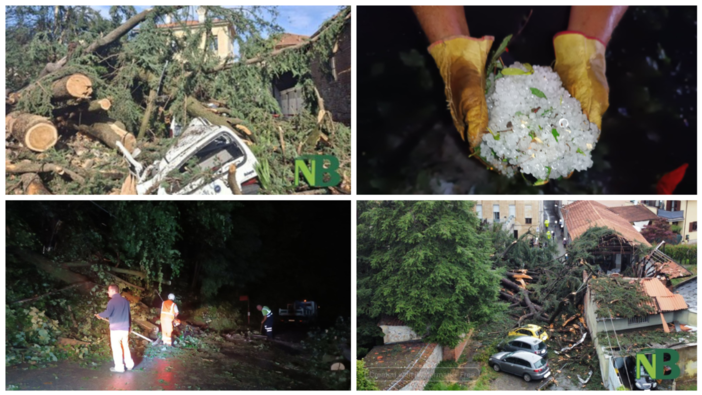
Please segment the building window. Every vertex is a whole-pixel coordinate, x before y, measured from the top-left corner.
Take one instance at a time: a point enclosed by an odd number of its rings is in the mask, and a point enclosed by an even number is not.
[[[666,204],[666,211],[680,211],[681,207],[681,201],[667,201]]]
[[[525,218],[525,223],[528,224],[532,224],[532,218]]]
[[[695,221],[693,222],[691,222],[689,226],[689,232],[693,232],[697,231],[697,222]]]
[[[499,222],[500,218],[499,204],[494,204],[493,207],[493,218],[495,222]]]
[[[482,206],[483,205],[477,205],[476,208],[476,214],[478,218],[482,220],[483,219]]]
[[[647,323],[649,322],[648,317],[649,316],[644,316],[646,317],[637,317],[629,318],[628,320],[628,324],[632,324]]]
[[[509,216],[512,218],[516,218],[516,206],[514,205],[509,205]]]
[[[513,235],[514,233],[514,238],[517,239],[519,238],[518,231],[519,230],[514,230]]]

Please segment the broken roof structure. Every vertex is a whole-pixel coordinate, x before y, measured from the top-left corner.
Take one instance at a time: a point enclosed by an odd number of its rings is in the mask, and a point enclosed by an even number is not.
[[[563,207],[563,214],[567,230],[572,240],[576,239],[583,234],[589,229],[595,227],[605,227],[611,229],[620,234],[628,241],[646,246],[650,246],[650,244],[626,219],[612,211],[607,207],[599,202],[588,200],[581,200]]]
[[[630,278],[627,280],[636,281],[636,280],[640,281],[644,291],[651,299],[651,304],[656,308],[659,313],[664,312],[669,312],[683,310],[689,308],[683,296],[678,294],[674,294],[659,280],[655,278],[646,278],[640,279]]]
[[[618,215],[626,220],[631,223],[635,222],[648,221],[658,219],[658,216],[650,210],[645,206],[641,204],[636,204],[638,205],[627,206],[611,207],[607,209]]]

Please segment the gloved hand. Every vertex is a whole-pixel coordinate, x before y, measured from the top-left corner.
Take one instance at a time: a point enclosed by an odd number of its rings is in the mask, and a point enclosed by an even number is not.
[[[456,36],[433,43],[428,49],[435,61],[445,84],[445,92],[454,123],[463,140],[468,140],[472,152],[481,143],[483,134],[487,133],[488,119],[488,113],[485,96],[485,70],[487,58],[495,37],[485,36],[479,39],[465,36]]]
[[[605,45],[597,39],[588,37],[578,32],[568,32],[560,32],[555,36],[553,42],[556,56],[555,69],[569,93],[581,103],[584,112],[592,123],[596,124],[601,131],[602,116],[609,106],[608,96],[609,89],[605,74],[606,69],[605,58]]]

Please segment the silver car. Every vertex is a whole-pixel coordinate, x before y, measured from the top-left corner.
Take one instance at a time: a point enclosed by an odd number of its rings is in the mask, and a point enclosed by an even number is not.
[[[500,352],[491,356],[489,360],[489,365],[497,372],[503,371],[509,373],[522,377],[527,382],[534,380],[539,380],[550,377],[551,373],[546,359],[532,353],[520,351],[514,352]]]
[[[525,351],[546,358],[548,350],[546,344],[540,340],[536,338],[528,336],[521,336],[517,337],[512,337],[506,339],[497,346],[499,350],[508,352],[513,351]]]

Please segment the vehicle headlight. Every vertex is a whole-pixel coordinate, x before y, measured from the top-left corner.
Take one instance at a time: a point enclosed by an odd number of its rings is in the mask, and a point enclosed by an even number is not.
[[[640,383],[638,382],[636,382],[635,385],[637,388],[642,389],[642,387]]]
[[[653,388],[656,388],[657,384],[656,382],[653,382],[652,385]]]

